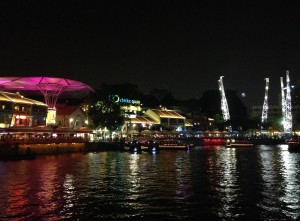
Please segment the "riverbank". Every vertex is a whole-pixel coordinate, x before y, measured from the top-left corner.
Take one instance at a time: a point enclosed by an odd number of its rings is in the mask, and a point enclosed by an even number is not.
[[[42,155],[52,155],[70,153],[83,152],[112,151],[124,151],[124,145],[120,142],[107,142],[103,141],[99,142],[89,142],[82,140],[60,140],[48,140],[48,142],[43,141],[39,142],[35,141],[35,143],[23,142],[4,142],[0,143],[0,160],[10,160],[29,159],[33,159],[37,156]],[[282,144],[286,141],[279,139],[251,139],[251,142],[256,145],[273,145]],[[217,145],[222,145],[219,140],[223,140],[218,138],[218,142],[212,142],[216,139],[210,139],[207,142],[205,138],[201,140],[194,140],[189,142],[194,146]],[[225,142],[225,138],[223,141]]]
[[[51,155],[68,153],[85,152],[90,152],[99,151],[106,150],[104,151],[113,150],[113,151],[120,150],[124,150],[120,142],[80,142],[74,143],[76,142],[54,143],[18,143],[0,143],[0,160],[10,160],[29,159],[33,159],[37,156],[42,155]]]

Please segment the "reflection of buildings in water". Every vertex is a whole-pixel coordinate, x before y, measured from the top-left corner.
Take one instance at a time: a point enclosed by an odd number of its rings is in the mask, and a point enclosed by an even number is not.
[[[127,192],[128,197],[133,201],[131,206],[141,206],[141,204],[147,204],[148,201],[141,202],[140,199],[150,195],[154,197],[150,200],[156,200],[159,205],[165,200],[167,202],[174,200],[181,202],[182,199],[186,199],[189,195],[189,191],[191,191],[191,178],[192,174],[189,156],[184,151],[182,154],[174,155],[175,154],[161,153],[159,155],[159,160],[157,155],[150,155],[150,158],[141,157],[141,154],[130,154],[129,157],[127,185],[128,185]],[[140,203],[138,205],[134,203],[136,201]]]
[[[14,217],[18,217],[20,215],[29,212],[24,210],[24,208],[28,208],[28,202],[29,200],[27,199],[29,187],[28,176],[26,168],[23,164],[19,164],[20,167],[15,169],[15,174],[13,175],[9,173],[5,173],[5,175],[1,177],[0,183],[1,185],[1,190],[6,192],[5,197],[0,199],[1,205],[7,209],[3,212],[6,214],[10,214],[14,216]],[[5,177],[8,176],[7,178]]]
[[[260,154],[261,172],[263,183],[262,192],[262,199],[260,204],[259,202],[259,206],[266,211],[266,213],[271,210],[280,210],[280,208],[276,208],[276,205],[278,205],[278,194],[280,193],[276,192],[281,188],[279,185],[281,182],[281,175],[277,172],[280,171],[282,166],[280,162],[279,156],[274,156],[275,152],[270,153],[270,151],[261,151]]]
[[[221,206],[219,212],[218,212],[221,217],[233,217],[237,215],[236,213],[236,209],[240,207],[235,204],[239,204],[238,198],[240,194],[240,189],[238,181],[237,161],[236,154],[236,149],[228,148],[230,149],[225,149],[225,153],[221,155],[220,164],[222,173],[221,174],[220,178],[219,187],[218,189],[221,195],[220,200],[221,198]]]
[[[64,218],[69,218],[68,216],[72,217],[75,214],[69,214],[71,213],[67,212],[71,210],[69,209],[75,206],[76,197],[76,193],[74,185],[75,179],[74,175],[70,174],[66,174],[65,177],[65,179],[63,183],[63,200],[65,201],[61,214],[64,214]]]
[[[299,180],[297,176],[298,173],[299,175],[300,166],[298,161],[297,160],[297,155],[294,154],[287,151],[282,151],[281,153],[283,164],[283,170],[281,173],[283,176],[284,181],[283,182],[283,197],[279,199],[283,200],[283,205],[287,205],[287,208],[283,210],[284,213],[295,221],[298,217],[299,219],[300,207],[300,185]]]
[[[56,200],[57,195],[57,191],[59,191],[55,185],[58,171],[58,165],[56,161],[44,161],[47,163],[40,165],[39,164],[39,168],[37,175],[37,179],[32,178],[31,180],[38,183],[37,188],[39,188],[39,192],[37,192],[37,196],[35,198],[39,199],[38,200],[38,204],[39,206],[37,207],[39,214],[46,214],[50,213],[56,209],[57,205],[58,204],[53,202]]]
[[[125,184],[126,192],[124,195],[124,206],[127,206],[137,211],[141,211],[141,208],[145,208],[149,206],[148,202],[146,197],[149,191],[149,186],[152,186],[151,180],[147,179],[149,173],[150,174],[152,174],[148,170],[148,161],[144,162],[141,160],[144,158],[141,158],[140,154],[130,154],[128,160],[129,164],[129,168],[125,169],[128,170],[128,174],[126,171],[126,180]],[[145,177],[144,174],[147,174]]]
[[[240,197],[241,191],[239,186],[238,179],[239,175],[237,169],[236,148],[227,148],[223,151],[219,151],[217,155],[213,155],[209,156],[207,164],[210,167],[206,170],[211,172],[208,174],[209,184],[210,188],[213,189],[212,192],[216,192],[219,194],[211,196],[210,200],[217,203],[213,203],[213,211],[218,214],[218,216],[226,219],[227,218],[238,216],[237,213],[237,209],[242,207],[236,204],[240,203],[238,199]]]
[[[132,200],[136,200],[139,198],[139,194],[140,188],[144,185],[142,182],[141,176],[142,174],[141,169],[140,154],[132,154],[130,155],[129,164],[129,168],[130,172],[128,176],[128,184],[129,182],[128,190],[129,194],[128,195]]]
[[[191,175],[192,175],[191,168],[190,160],[186,155],[182,156],[180,154],[180,156],[176,158],[175,165],[177,169],[175,174],[176,176],[176,181],[175,181],[177,185],[176,192],[176,197],[179,201],[180,200],[187,198],[189,196],[189,192],[191,188],[192,184],[191,183],[192,178]]]
[[[261,171],[263,183],[262,194],[262,199],[259,205],[266,212],[262,214],[265,218],[269,217],[269,212],[275,212],[281,215],[281,219],[287,219],[288,217],[294,220],[299,216],[300,206],[300,184],[299,184],[296,176],[300,168],[298,163],[292,154],[285,150],[281,149],[280,151],[261,151],[260,154]]]

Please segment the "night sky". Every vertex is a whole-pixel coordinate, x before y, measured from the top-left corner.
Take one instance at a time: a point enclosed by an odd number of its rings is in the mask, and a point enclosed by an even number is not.
[[[63,77],[81,81],[97,89],[103,83],[111,84],[130,83],[137,85],[142,92],[147,93],[156,88],[169,90],[177,99],[200,98],[205,90],[218,90],[218,78],[223,75],[225,89],[237,90],[238,94],[246,93],[246,97],[240,97],[249,105],[263,105],[265,78],[270,77],[270,104],[277,104],[280,88],[280,76],[285,76],[286,69],[290,71],[290,77],[292,81],[298,78],[300,70],[300,18],[299,8],[290,1],[223,1],[223,5],[216,1],[143,1],[115,1],[111,0],[105,1],[10,1],[0,1],[0,76],[46,76]]]

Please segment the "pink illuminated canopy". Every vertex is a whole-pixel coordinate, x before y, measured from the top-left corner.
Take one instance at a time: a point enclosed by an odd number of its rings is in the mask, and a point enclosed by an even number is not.
[[[0,89],[3,90],[36,90],[40,90],[40,86],[42,85],[46,87],[46,85],[50,91],[54,87],[56,91],[56,86],[58,86],[62,87],[63,91],[70,91],[79,90],[90,91],[94,91],[91,87],[81,82],[64,78],[46,77],[0,77]]]
[[[45,101],[49,108],[55,108],[56,102],[59,95],[64,92],[72,92],[76,91],[87,92],[95,91],[91,87],[81,82],[64,78],[48,77],[0,77],[0,90],[5,91],[40,91],[44,95]]]

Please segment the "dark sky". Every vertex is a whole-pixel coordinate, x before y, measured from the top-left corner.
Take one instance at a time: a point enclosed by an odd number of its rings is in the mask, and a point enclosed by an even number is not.
[[[285,71],[290,70],[291,81],[299,78],[300,44],[300,18],[299,8],[290,1],[210,1],[148,1],[144,0],[136,1],[125,0],[121,1],[42,1],[8,1],[0,0],[0,76],[47,76],[64,77],[84,82],[96,89],[102,84],[130,83],[136,84],[141,91],[148,94],[153,88],[167,89],[178,99],[200,98],[204,91],[218,88],[218,78],[223,75],[225,89],[232,89],[240,93],[245,92],[247,96],[243,100],[248,104],[263,104],[265,78],[270,76],[270,103],[277,103],[280,86],[279,76],[285,76]]]

